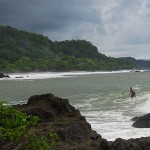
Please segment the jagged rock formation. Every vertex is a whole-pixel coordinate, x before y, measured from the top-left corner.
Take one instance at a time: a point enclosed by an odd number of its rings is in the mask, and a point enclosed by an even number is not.
[[[55,145],[54,150],[150,150],[150,137],[145,137],[134,139],[125,140],[120,138],[119,138],[114,141],[108,141],[92,130],[90,124],[86,121],[85,117],[80,114],[79,110],[75,109],[74,107],[70,105],[67,99],[58,98],[52,94],[42,94],[44,95],[39,95],[31,96],[28,101],[27,104],[12,106],[17,109],[30,115],[34,115],[39,116],[41,120],[40,121],[37,126],[33,127],[33,130],[36,135],[40,137],[42,136],[46,136],[50,132],[54,132],[58,134],[59,136],[59,140],[57,141],[57,145]],[[0,150],[12,150],[12,149],[16,150],[15,146],[15,144],[9,143],[4,143],[6,144],[1,147],[0,146]],[[24,150],[24,144],[26,139],[22,139],[24,140],[21,146],[17,150]],[[139,118],[135,118],[136,120],[141,119],[141,117]],[[149,119],[149,115],[148,113],[148,117]]]
[[[45,135],[47,131],[48,132],[54,132],[58,134],[60,138],[56,147],[56,149],[63,150],[90,150],[94,148],[95,149],[97,148],[101,139],[101,136],[91,129],[91,125],[86,121],[85,117],[82,116],[79,111],[69,104],[68,100],[56,97],[52,94],[45,94],[41,95],[37,95],[30,97],[27,103],[28,104],[14,106],[12,107],[18,108],[17,109],[30,115],[34,115],[39,116],[41,120],[35,130],[41,136]]]

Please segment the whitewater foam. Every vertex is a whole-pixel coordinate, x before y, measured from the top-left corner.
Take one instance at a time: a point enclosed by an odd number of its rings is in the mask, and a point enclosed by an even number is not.
[[[97,99],[98,95],[94,97],[97,97],[95,98],[87,99],[87,101],[89,100],[92,105],[91,107],[89,104],[88,109],[84,109],[88,106],[82,105],[78,106],[82,112],[82,113],[87,119],[91,125],[93,129],[97,131],[104,138],[111,141],[115,140],[117,138],[121,138],[126,139],[135,138],[146,137],[150,135],[150,130],[144,129],[140,129],[132,127],[133,121],[130,120],[137,115],[138,116],[139,114],[148,113],[150,109],[150,94],[148,93],[140,93],[137,97],[132,99],[130,98],[124,98],[124,94],[122,97],[118,91],[118,96],[116,92],[108,96],[114,99],[108,100],[102,96],[101,98],[103,103],[100,102],[99,109],[93,104],[99,103],[99,100]],[[104,109],[105,105],[104,103],[108,103],[110,100],[112,104],[108,107]],[[140,91],[140,86],[136,86],[138,91],[139,89]],[[125,93],[126,97],[129,93]]]
[[[64,72],[39,72],[35,73],[31,72],[27,73],[13,73],[9,74],[10,78],[0,78],[0,80],[21,80],[19,81],[24,80],[39,79],[57,78],[72,77],[74,77],[80,75],[96,74],[103,74],[118,73],[127,73],[132,71],[130,70],[121,70],[119,71],[109,71],[111,72],[105,71],[98,71],[94,72],[82,71]]]
[[[136,108],[138,110],[143,113],[150,113],[150,94],[146,94],[144,95],[139,98],[141,103],[140,102]]]

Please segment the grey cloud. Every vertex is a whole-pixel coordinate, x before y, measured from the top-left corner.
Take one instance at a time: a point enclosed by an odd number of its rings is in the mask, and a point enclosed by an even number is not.
[[[149,28],[150,24],[148,15],[150,11],[149,7],[149,3],[150,3],[148,0],[131,0],[133,1],[127,0],[115,0],[112,8],[111,6],[109,11],[107,11],[106,18],[104,18],[104,23],[107,33],[105,36],[105,39],[103,49],[105,49],[105,53],[109,55],[116,56],[122,56],[122,55],[126,56],[126,55],[135,57],[139,58],[140,56],[144,58],[150,57],[148,54],[147,56],[141,52],[143,51],[148,52],[148,51],[150,44],[150,33]],[[146,43],[147,47],[142,48],[143,44],[144,46]],[[128,45],[124,48],[127,50],[123,50],[124,45]],[[107,43],[110,43],[110,46],[107,46]]]
[[[116,57],[124,55],[126,56],[129,55],[136,57],[149,57],[142,54],[142,48],[143,44],[146,53],[150,44],[150,33],[149,28],[150,24],[149,20],[150,12],[150,4],[149,0],[84,0],[43,0],[45,1],[37,0],[0,0],[0,24],[13,26],[20,29],[48,35],[50,39],[54,40],[77,39],[83,39],[91,41],[95,45],[99,48],[102,53]],[[137,49],[138,53],[134,53]]]
[[[108,52],[108,55],[118,57],[129,57],[127,56],[135,57],[135,55],[137,59],[146,58],[144,59],[149,59],[149,55],[147,54],[149,54],[149,50],[150,44],[142,44],[138,45],[138,48],[136,44],[132,44],[134,45],[124,45],[113,47],[113,50]]]
[[[44,1],[38,0],[31,0],[33,1],[28,0],[24,1],[16,0],[1,0],[0,3],[0,14],[1,22],[4,24],[12,24],[18,27],[27,29],[35,31],[40,31],[42,32],[48,30],[61,30],[61,29],[73,24],[77,24],[81,22],[92,22],[95,24],[100,24],[101,22],[98,12],[91,7],[93,1],[89,0],[84,1],[68,0],[48,0]]]

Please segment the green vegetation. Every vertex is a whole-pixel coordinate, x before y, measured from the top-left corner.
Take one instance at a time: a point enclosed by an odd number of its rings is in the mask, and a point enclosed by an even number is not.
[[[51,133],[47,136],[51,139],[51,143],[49,144],[48,145],[47,138],[45,137],[36,137],[33,133],[29,133],[28,140],[28,142],[26,146],[26,149],[31,150],[38,150],[36,149],[45,150],[53,150],[51,149],[55,146],[56,142],[55,141],[59,139],[58,135],[55,133]]]
[[[39,137],[39,138],[33,135],[30,135],[28,138],[28,143],[26,147],[26,149],[31,150],[38,150],[36,149],[43,150],[51,150],[52,149],[48,143],[47,144],[47,139],[44,137]]]
[[[54,42],[48,39],[48,37],[42,35],[18,30],[9,26],[5,27],[6,26],[0,26],[0,72],[17,72],[22,71],[20,72],[39,71],[62,71],[85,70],[89,70],[93,71],[100,70],[110,70],[127,69],[136,68],[135,64],[129,61],[123,59],[115,58],[108,57],[98,52],[98,49],[89,42],[84,40],[75,40],[67,41],[69,40],[58,42],[56,41]]]
[[[34,127],[40,119],[39,118],[35,116],[31,116],[16,110],[15,108],[9,107],[8,107],[6,103],[2,102],[0,102],[0,141],[6,141],[11,143],[14,142],[18,143],[16,146],[16,147],[21,144],[24,138],[28,140],[27,141],[25,145],[24,144],[25,149],[34,150],[38,149],[43,150],[51,150],[54,145],[56,144],[54,142],[57,138],[58,140],[58,135],[55,133],[50,133],[48,137],[52,138],[51,139],[51,143],[48,143],[47,141],[47,137],[41,136],[43,137],[37,137],[32,131],[32,127]]]
[[[129,57],[123,57],[125,58],[121,58],[121,59],[129,62],[137,66],[138,69],[150,69],[150,60],[136,60],[135,58]]]

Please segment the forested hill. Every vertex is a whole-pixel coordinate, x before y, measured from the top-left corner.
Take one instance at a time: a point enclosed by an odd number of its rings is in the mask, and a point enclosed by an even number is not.
[[[62,71],[85,70],[89,70],[93,71],[100,70],[108,70],[129,69],[137,67],[131,62],[123,59],[108,57],[98,52],[97,48],[89,42],[84,40],[75,40],[67,41],[69,40],[59,42],[55,41],[55,42],[52,41],[46,36],[29,32],[23,31],[18,30],[9,26],[0,26],[0,72],[4,71],[5,72],[31,71]]]
[[[150,69],[150,60],[141,60],[143,59],[139,60],[135,59],[136,58],[128,57],[122,57],[121,59],[132,63],[132,64],[136,65],[138,69]]]

